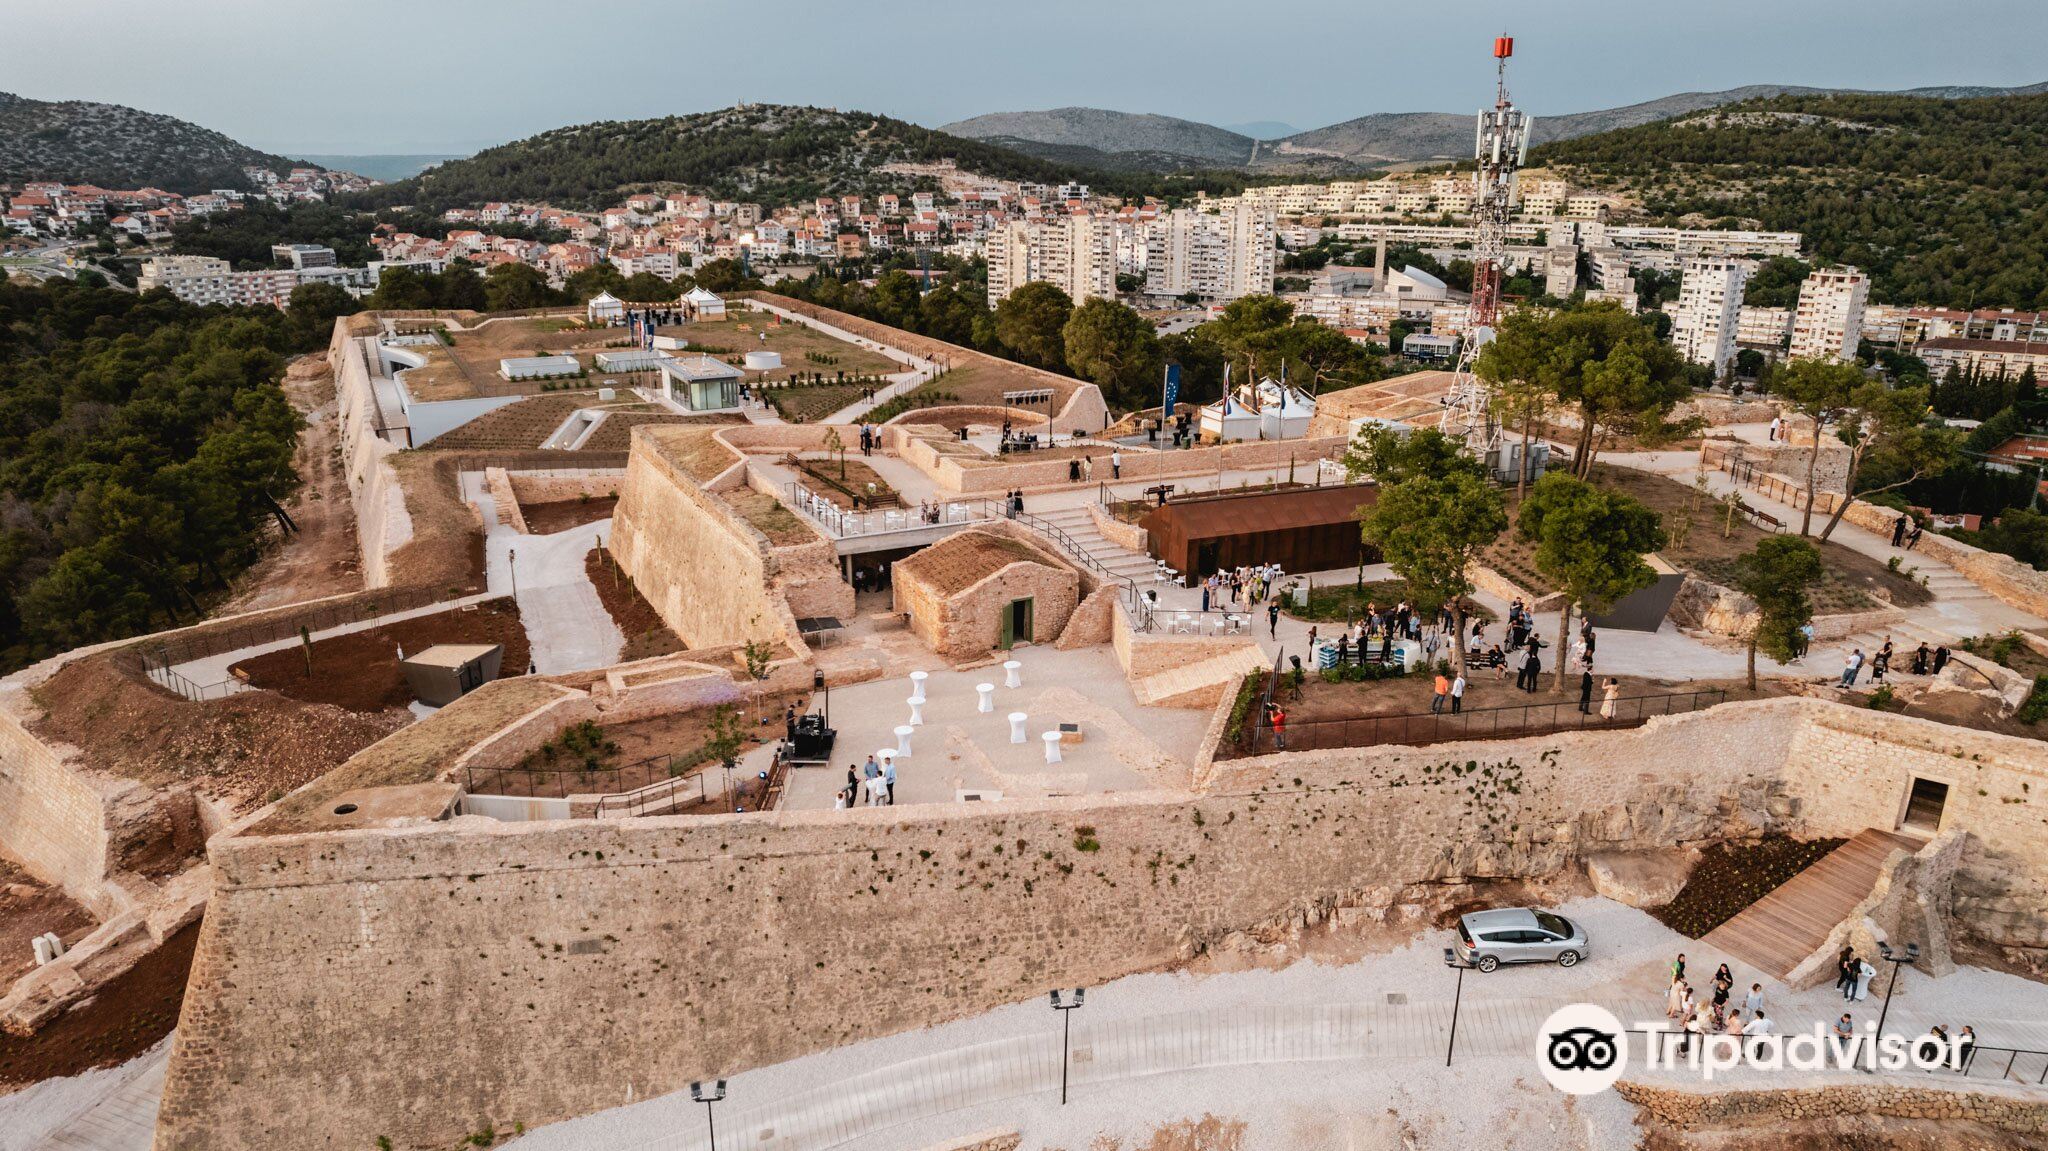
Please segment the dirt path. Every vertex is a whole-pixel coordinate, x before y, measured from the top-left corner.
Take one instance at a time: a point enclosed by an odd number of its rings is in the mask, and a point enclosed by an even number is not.
[[[305,484],[286,508],[300,531],[274,544],[272,550],[237,581],[236,591],[215,613],[222,615],[283,605],[362,589],[355,516],[340,455],[338,414],[332,375],[317,357],[309,357],[296,363],[282,384],[287,398],[307,421],[294,462]]]

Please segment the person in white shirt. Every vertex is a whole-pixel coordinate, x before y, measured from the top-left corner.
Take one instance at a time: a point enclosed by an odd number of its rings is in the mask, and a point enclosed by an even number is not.
[[[1764,1003],[1764,996],[1760,983],[1753,983],[1752,987],[1747,994],[1743,1003],[1743,1011],[1753,1019],[1762,1011]]]
[[[1462,703],[1462,697],[1466,690],[1467,680],[1461,671],[1454,679],[1451,685],[1450,696],[1450,709],[1452,714],[1460,714]]]

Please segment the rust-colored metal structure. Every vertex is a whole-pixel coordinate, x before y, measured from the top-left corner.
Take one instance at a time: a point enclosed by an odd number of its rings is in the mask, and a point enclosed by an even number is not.
[[[1377,487],[1366,484],[1288,489],[1176,499],[1148,512],[1138,523],[1147,531],[1150,554],[1192,579],[1235,566],[1275,563],[1291,574],[1356,567],[1360,561],[1377,562],[1378,555],[1361,541],[1357,511],[1376,500]]]

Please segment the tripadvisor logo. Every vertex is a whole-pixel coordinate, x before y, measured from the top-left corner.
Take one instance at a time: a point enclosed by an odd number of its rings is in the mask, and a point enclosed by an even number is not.
[[[1880,1037],[1873,1022],[1856,1029],[1845,1021],[1832,1027],[1817,1022],[1810,1032],[1786,1034],[1698,1035],[1672,1029],[1664,1020],[1638,1022],[1633,1029],[1645,1037],[1643,1070],[1695,1070],[1707,1081],[1732,1070],[1815,1072],[1855,1067],[1867,1071],[1966,1069],[1973,1041],[1929,1032],[1914,1038],[1891,1033]],[[1572,1004],[1555,1011],[1540,1028],[1535,1050],[1542,1076],[1558,1090],[1575,1095],[1594,1094],[1612,1087],[1626,1070],[1630,1055],[1627,1031],[1609,1011],[1592,1004]]]

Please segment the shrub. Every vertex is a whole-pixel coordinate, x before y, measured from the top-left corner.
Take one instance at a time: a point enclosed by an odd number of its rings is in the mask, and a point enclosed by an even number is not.
[[[1238,743],[1243,741],[1245,720],[1258,697],[1261,686],[1261,677],[1257,672],[1246,675],[1241,681],[1229,717],[1223,737],[1226,742]]]
[[[2048,715],[2048,675],[2036,676],[2029,694],[2016,711],[2014,718],[2029,725],[2035,724]]]

